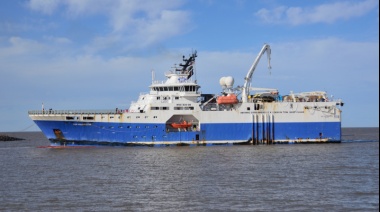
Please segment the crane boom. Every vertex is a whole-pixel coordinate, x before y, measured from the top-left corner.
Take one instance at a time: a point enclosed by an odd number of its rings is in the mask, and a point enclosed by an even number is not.
[[[267,53],[268,65],[268,69],[271,69],[270,61],[271,59],[271,50],[269,45],[268,44],[264,44],[264,45],[254,61],[245,78],[245,81],[242,94],[242,100],[243,102],[247,102],[248,100],[249,90],[251,83],[251,78],[256,67],[260,60],[262,55],[266,52]]]

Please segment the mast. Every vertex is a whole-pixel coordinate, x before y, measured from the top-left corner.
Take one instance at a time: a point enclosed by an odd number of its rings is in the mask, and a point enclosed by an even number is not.
[[[192,55],[188,58],[190,59],[185,59],[185,56],[183,56],[183,62],[184,60],[185,64],[180,63],[179,65],[183,68],[181,69],[177,69],[177,71],[180,71],[182,75],[183,74],[188,74],[187,79],[191,78],[191,77],[194,73],[193,66],[195,63],[195,59],[197,56],[197,51],[196,51],[192,53]]]

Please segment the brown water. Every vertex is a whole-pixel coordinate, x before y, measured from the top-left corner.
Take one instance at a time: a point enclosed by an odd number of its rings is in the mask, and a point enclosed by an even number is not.
[[[245,146],[179,147],[152,148],[146,147],[100,147],[73,149],[49,149],[36,147],[49,145],[48,140],[39,132],[6,133],[7,135],[27,139],[22,141],[0,142],[0,211],[178,211],[356,211],[379,211],[379,128],[344,128],[343,133],[343,142],[338,144],[300,144]]]

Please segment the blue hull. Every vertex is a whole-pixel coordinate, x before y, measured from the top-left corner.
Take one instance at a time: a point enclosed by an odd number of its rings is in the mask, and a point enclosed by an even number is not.
[[[200,131],[167,131],[165,124],[133,123],[111,123],[89,122],[46,121],[41,121],[35,120],[35,122],[46,136],[53,144],[64,145],[69,144],[90,145],[150,145],[191,144],[218,144],[241,143],[304,143],[327,142],[341,142],[341,122],[335,122],[290,123],[239,123],[202,124]]]

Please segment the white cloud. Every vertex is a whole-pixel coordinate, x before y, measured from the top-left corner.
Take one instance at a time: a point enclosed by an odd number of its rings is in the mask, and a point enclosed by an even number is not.
[[[112,9],[109,15],[111,27],[113,28],[113,32],[106,36],[97,39],[97,43],[100,39],[104,43],[120,42],[127,38],[126,47],[124,48],[140,48],[155,44],[178,35],[188,32],[192,29],[190,22],[190,13],[184,10],[174,9],[182,5],[181,1],[174,0],[172,1],[148,1],[144,3],[140,1],[122,1],[119,6]]]
[[[134,34],[134,38],[139,41],[141,46],[147,46],[153,43],[159,42],[176,35],[182,34],[189,31],[192,27],[190,26],[189,15],[187,12],[181,11],[177,11],[163,10],[159,15],[159,17],[153,20],[140,24],[137,28],[136,34]]]
[[[61,1],[59,0],[30,0],[27,5],[27,6],[33,10],[41,12],[45,14],[51,15],[56,9],[59,5]]]
[[[46,36],[45,36],[44,37],[45,40],[59,44],[69,44],[73,42],[70,39],[63,37]]]
[[[9,58],[13,58],[22,55],[30,55],[37,54],[46,50],[46,46],[33,40],[14,36],[6,40],[4,40],[4,48],[0,48],[0,55],[2,59]]]
[[[66,0],[64,1],[62,0],[62,4],[66,6],[67,8],[67,12],[70,17],[74,16],[74,18],[80,16],[90,15],[98,13],[108,13],[110,8],[114,7],[118,1],[108,0]]]
[[[378,0],[367,0],[365,1],[352,1],[338,2],[326,4],[319,5],[314,7],[289,7],[281,6],[270,10],[265,8],[261,9],[254,14],[266,23],[299,25],[303,24],[326,23],[333,23],[340,20],[346,20],[364,15],[378,6]]]
[[[40,0],[30,0],[28,5],[30,9],[46,14],[50,15],[57,10],[66,11],[67,18],[74,19],[84,16],[99,14],[105,16],[108,20],[109,25],[112,30],[105,34],[91,39],[90,45],[86,47],[87,50],[96,51],[102,50],[110,46],[123,44],[127,48],[138,48],[145,47],[156,44],[178,35],[188,32],[192,29],[189,12],[178,8],[184,4],[183,0],[152,1],[134,0],[122,1],[124,0],[111,0],[105,1],[83,0],[79,1],[75,0],[56,0],[51,2]]]

